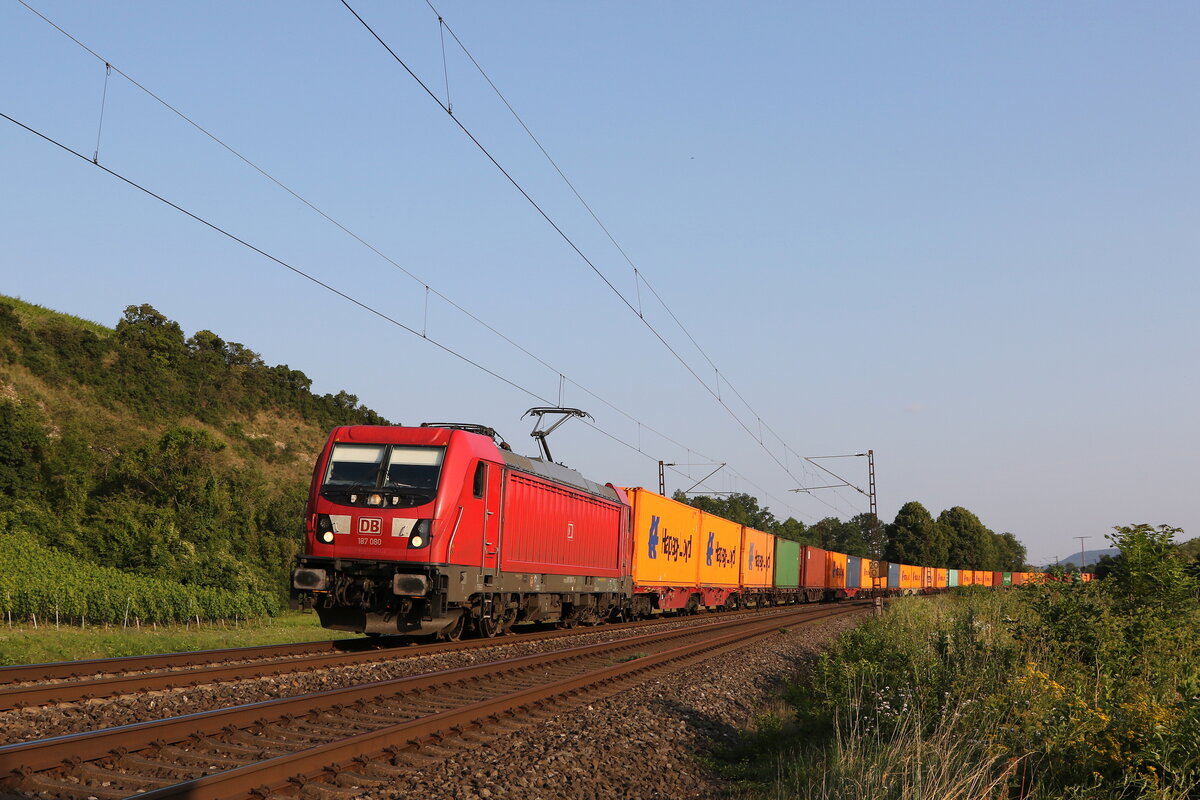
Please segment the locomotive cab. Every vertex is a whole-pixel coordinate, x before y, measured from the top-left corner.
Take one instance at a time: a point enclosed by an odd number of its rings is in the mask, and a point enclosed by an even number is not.
[[[463,430],[382,426],[350,426],[334,429],[314,470],[306,514],[306,547],[293,572],[293,605],[313,607],[326,628],[375,633],[435,633],[461,625],[462,607],[453,602],[446,568],[453,552],[459,561],[478,562],[480,575],[495,562],[500,491],[500,450],[488,436]]]

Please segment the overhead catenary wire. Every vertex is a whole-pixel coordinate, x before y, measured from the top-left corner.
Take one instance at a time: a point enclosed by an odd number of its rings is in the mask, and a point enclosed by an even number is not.
[[[343,232],[419,284],[423,287],[427,298],[429,294],[433,294],[453,308],[484,328],[490,333],[501,339],[511,346],[542,366],[556,374],[560,375],[562,380],[568,381],[579,388],[584,391],[590,396],[596,399],[623,416],[635,422],[639,425],[639,429],[642,427],[658,436],[665,441],[670,443],[682,449],[686,447],[682,443],[651,426],[647,425],[603,398],[578,382],[564,375],[553,366],[481,318],[464,307],[442,292],[426,283],[418,276],[380,250],[310,201],[295,191],[278,179],[264,168],[241,153],[219,137],[209,130],[201,125],[178,108],[145,86],[137,80],[119,68],[115,66],[95,50],[89,46],[43,14],[24,0],[18,0],[24,7],[54,29],[85,51],[104,64],[106,72],[106,78],[105,93],[107,93],[107,80],[109,75],[114,71],[123,78],[177,116],[210,140],[235,157],[288,194]],[[423,330],[418,332],[379,312],[364,305],[346,295],[341,295],[352,302],[358,304],[393,323],[398,324],[406,330],[427,339],[440,348],[445,349],[450,352],[448,348],[445,348],[442,344],[431,339],[427,336],[428,326],[428,308],[426,299],[426,320],[423,326]],[[801,513],[787,502],[780,499],[758,484],[741,474],[731,467],[729,471],[747,484],[754,487],[765,497],[767,497],[778,503],[780,503],[792,513],[807,517],[808,515]],[[460,358],[490,374],[502,381],[509,384],[531,396],[535,397],[542,402],[550,402],[529,389],[517,385],[495,372],[473,361],[462,354],[454,353],[456,357]],[[612,436],[606,432],[600,431],[614,440],[637,452],[641,452],[640,446],[631,445],[618,437]],[[466,49],[451,28],[443,22],[444,20],[439,20],[439,25],[445,25],[445,29],[449,32],[455,40],[467,53]],[[447,102],[443,107],[448,113],[450,110],[449,106],[448,67],[444,62],[446,78]],[[659,336],[665,346],[674,353],[676,358],[686,367],[688,366],[684,360],[673,350],[668,343]],[[820,502],[833,510],[841,512],[841,509],[837,509],[825,502],[819,498],[815,498]],[[246,242],[246,246],[250,247],[260,253],[269,258],[273,257],[254,247]],[[432,94],[427,87],[422,84],[426,91],[433,99],[441,104],[437,97]],[[93,157],[92,161],[96,164],[98,155],[98,143],[97,146],[97,155]],[[197,219],[212,227],[216,227],[206,221],[196,217]],[[118,177],[127,182],[130,182],[122,176],[113,173],[115,177]],[[101,126],[103,123],[103,102],[102,100],[101,117]],[[158,198],[174,207],[179,208],[163,198]],[[558,170],[562,175],[563,179],[570,183],[565,174]],[[623,300],[625,299],[620,293],[616,291],[615,287],[611,287]],[[506,177],[516,185],[516,183],[506,172]],[[586,205],[579,193],[575,192],[577,197]],[[548,153],[543,149],[545,156],[553,162]],[[181,208],[178,209],[191,216],[195,216]],[[6,118],[15,123],[20,124],[11,118],[6,116]],[[503,168],[496,162],[496,166],[503,172]],[[530,202],[537,206],[530,197],[526,195]],[[598,218],[596,218],[597,223],[604,227]],[[482,146],[476,140],[476,144],[483,150]],[[476,61],[476,65],[482,73],[482,70]],[[626,299],[626,305],[633,309]],[[614,238],[613,243],[620,249]],[[415,73],[413,77],[420,82]],[[493,83],[493,87],[499,95],[499,90],[495,88]],[[333,291],[338,292],[331,287],[326,287]],[[516,115],[515,111],[509,107],[513,114]],[[310,279],[315,280],[310,276],[304,275]],[[470,132],[464,130],[470,137]],[[553,224],[553,220],[546,219]],[[528,135],[533,136],[530,130]],[[648,325],[653,331],[653,326]],[[444,59],[444,48],[443,50],[443,61]],[[97,142],[99,142],[99,130],[98,137]],[[574,187],[572,184],[572,189],[574,192]],[[537,210],[541,211],[540,206]],[[604,232],[608,233],[607,228]],[[657,330],[654,334],[658,335]],[[700,376],[696,376],[698,380]],[[588,209],[591,212],[590,206]]]
[[[786,463],[775,456],[765,444],[761,432],[764,427],[779,441],[785,452],[791,448],[761,417],[755,409],[720,370],[713,360],[649,281],[644,274],[534,133],[450,25],[430,0],[426,0],[426,4],[438,19],[439,25],[448,32],[490,87],[611,243],[633,270],[637,303],[636,307],[587,259],[563,232],[535,202],[536,208],[619,297],[631,311],[643,321],[653,334],[729,414],[793,480],[799,482]],[[659,303],[715,373],[715,390],[686,361],[645,316],[641,300],[641,284],[648,288]],[[760,429],[757,435],[720,396],[721,379],[755,418]],[[424,83],[395,53],[345,0],[340,0],[352,13],[424,89]],[[456,119],[456,123],[521,192],[533,204],[529,196],[466,128],[462,122]],[[443,61],[445,56],[443,43]]]
[[[107,90],[107,77],[114,72],[182,120],[250,168],[325,220],[398,270],[421,286],[425,294],[425,320],[419,335],[423,338],[427,338],[428,322],[428,296],[434,295],[475,323],[479,325],[540,365],[574,385],[618,413],[680,449],[685,450],[686,446],[668,435],[645,423],[609,402],[573,379],[567,377],[555,367],[474,313],[441,291],[429,284],[422,278],[376,247],[308,199],[302,196],[258,164],[246,156],[178,108],[125,72],[121,70],[78,38],[24,0],[17,0],[25,8],[86,52],[103,64],[106,69],[106,92]],[[785,506],[793,515],[808,516],[793,507],[742,475],[744,481],[759,490],[763,495]],[[534,395],[539,401],[548,403],[547,399]],[[641,446],[635,446],[630,448],[641,453]],[[631,446],[618,438],[613,439],[626,446]],[[692,479],[682,473],[678,475]],[[92,163],[96,163],[95,157]]]
[[[161,194],[106,166],[90,159],[85,155],[45,133],[1,111],[1,118],[71,155],[94,166],[114,178],[261,256],[402,330],[429,343],[437,348],[514,389],[544,404],[550,404],[551,400],[516,382],[475,360],[409,326],[389,315],[253,244],[247,240],[172,201]],[[602,435],[651,460],[656,458],[595,424],[585,420],[589,426]]]

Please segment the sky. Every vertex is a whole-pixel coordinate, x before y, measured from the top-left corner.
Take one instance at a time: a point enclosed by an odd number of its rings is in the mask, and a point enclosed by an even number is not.
[[[191,333],[204,328],[308,374],[318,392],[346,390],[394,422],[461,421],[492,425],[521,452],[535,452],[526,408],[560,403],[589,411],[595,424],[572,420],[550,438],[554,457],[600,482],[656,488],[659,460],[668,461],[667,490],[703,489],[754,493],[781,518],[851,517],[869,506],[855,488],[790,491],[834,483],[803,457],[875,452],[880,518],[917,499],[933,512],[964,505],[994,531],[1015,533],[1035,564],[1099,545],[1115,524],[1172,524],[1200,536],[1199,478],[1200,120],[1200,6],[1194,3],[505,3],[433,2],[448,28],[426,2],[350,2],[428,91],[338,2],[27,2],[94,52],[90,54],[15,0],[0,0],[0,111],[83,155],[81,159],[0,118],[0,293],[113,326],[127,305],[149,303]],[[100,170],[96,161],[331,288],[324,288]],[[862,490],[868,488],[865,457],[819,461]],[[552,158],[550,162],[478,71],[456,36]],[[520,187],[515,186],[456,123],[461,123]],[[199,130],[129,79],[209,132]]]

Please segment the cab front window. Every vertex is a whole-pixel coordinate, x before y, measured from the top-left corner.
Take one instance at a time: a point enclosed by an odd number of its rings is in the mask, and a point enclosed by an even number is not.
[[[338,443],[332,448],[320,494],[330,501],[343,505],[360,506],[364,505],[403,508],[427,504],[435,498],[445,451],[445,447],[371,444],[352,444]]]

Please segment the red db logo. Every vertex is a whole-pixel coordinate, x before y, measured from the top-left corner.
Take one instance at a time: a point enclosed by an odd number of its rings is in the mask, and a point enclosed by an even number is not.
[[[382,518],[359,518],[358,534],[370,534],[377,535],[381,533],[382,527]]]

